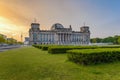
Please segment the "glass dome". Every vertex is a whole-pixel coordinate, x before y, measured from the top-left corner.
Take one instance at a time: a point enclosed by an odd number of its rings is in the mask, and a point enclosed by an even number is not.
[[[51,30],[54,30],[64,28],[62,24],[56,23],[57,24],[53,24],[51,28]]]

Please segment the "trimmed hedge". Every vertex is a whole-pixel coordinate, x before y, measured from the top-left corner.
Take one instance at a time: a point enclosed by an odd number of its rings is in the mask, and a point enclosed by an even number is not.
[[[54,47],[49,47],[48,52],[54,54],[65,53],[69,50],[78,49],[92,49],[105,48],[120,48],[120,46],[52,46]]]
[[[42,48],[41,49],[45,51],[47,51],[49,47],[50,46],[45,45],[40,47]]]
[[[54,46],[52,47],[53,46],[49,47],[48,52],[54,54],[65,53],[69,50],[76,49],[94,49],[98,46]]]
[[[71,46],[63,45],[33,45],[34,47],[47,51],[48,49],[48,52],[54,54],[65,53],[69,50],[78,49],[91,49],[104,48],[120,48],[120,46],[75,46],[69,45]]]
[[[53,46],[51,45],[33,45],[33,47],[46,51],[47,51],[50,46]]]
[[[43,49],[42,48],[43,45],[31,45],[34,47],[39,49]]]
[[[49,47],[48,52],[48,53],[57,54],[62,53],[66,53],[67,50],[70,50],[74,48],[72,47],[66,47],[60,46],[62,47],[58,46],[60,47],[56,46],[58,47]]]
[[[112,48],[114,49],[108,48],[104,48],[106,49],[92,49],[78,50],[71,50],[67,51],[68,55],[68,58],[69,60],[79,64],[85,65],[96,64],[103,63],[107,63],[116,61],[120,61],[120,48]]]

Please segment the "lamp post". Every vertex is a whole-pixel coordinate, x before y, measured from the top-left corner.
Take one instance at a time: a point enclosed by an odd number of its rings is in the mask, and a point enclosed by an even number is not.
[[[23,36],[21,32],[21,42],[23,42]]]
[[[29,35],[27,34],[29,33],[23,32],[21,32],[20,39],[21,37],[21,42],[24,43],[23,38]]]
[[[12,36],[11,40],[12,39],[13,40],[11,41],[13,45],[14,43],[14,36],[17,34],[13,33]]]

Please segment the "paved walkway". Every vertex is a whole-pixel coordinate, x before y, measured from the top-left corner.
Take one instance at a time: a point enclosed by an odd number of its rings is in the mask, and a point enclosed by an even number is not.
[[[6,51],[11,49],[20,48],[22,46],[20,45],[11,45],[13,46],[9,46],[1,47],[0,45],[0,52]]]

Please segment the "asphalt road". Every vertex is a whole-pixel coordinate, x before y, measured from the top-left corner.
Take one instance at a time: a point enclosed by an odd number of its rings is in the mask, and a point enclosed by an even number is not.
[[[22,46],[20,45],[13,45],[9,46],[0,46],[0,52],[6,51],[11,49],[20,48]]]

